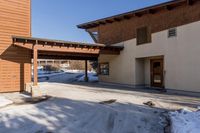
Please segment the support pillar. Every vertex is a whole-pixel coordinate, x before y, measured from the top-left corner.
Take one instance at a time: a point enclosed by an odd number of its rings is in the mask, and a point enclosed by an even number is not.
[[[38,85],[38,71],[37,66],[38,68],[38,61],[37,63],[38,57],[38,49],[35,47],[34,46],[33,53],[33,58],[34,72],[34,81],[33,85],[36,86]]]
[[[37,70],[38,64],[38,60],[37,62],[38,58],[38,50],[36,46],[34,46],[33,51],[33,58],[34,72],[34,80],[33,85],[31,91],[32,97],[40,97],[46,94],[43,93],[45,92],[41,92],[43,91],[39,88],[38,83],[38,68]]]
[[[88,82],[88,62],[89,61],[85,60],[85,82]]]

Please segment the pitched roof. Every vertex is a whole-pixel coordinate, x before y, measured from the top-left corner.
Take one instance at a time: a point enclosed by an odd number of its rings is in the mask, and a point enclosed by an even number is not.
[[[76,47],[83,48],[92,48],[107,49],[118,50],[122,50],[123,48],[123,46],[108,46],[104,44],[95,43],[91,43],[75,42],[59,40],[45,39],[41,38],[27,37],[16,36],[12,36],[13,42],[13,43],[17,42],[18,43],[28,43],[32,44],[47,45],[56,46],[69,47],[78,48]]]
[[[159,11],[163,9],[166,10],[171,10],[175,8],[176,7],[181,6],[186,4],[191,5],[196,1],[199,1],[197,0],[173,0],[168,2],[167,2],[152,6],[136,10],[135,10],[121,14],[120,14],[113,16],[89,22],[78,25],[76,26],[79,28],[83,29],[87,29],[96,27],[100,25],[104,25],[108,23],[112,23],[116,21],[120,21],[125,19],[129,19],[133,17],[141,17],[142,15],[150,13],[150,14],[154,14]]]

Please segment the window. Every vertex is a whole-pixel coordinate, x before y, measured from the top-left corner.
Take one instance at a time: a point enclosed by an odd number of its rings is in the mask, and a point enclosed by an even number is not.
[[[146,43],[150,43],[151,41],[151,33],[148,27],[141,27],[143,28],[138,28],[137,31],[137,45],[145,44]]]
[[[175,28],[171,28],[173,29],[169,29],[168,32],[168,38],[175,37],[177,36],[177,29]]]
[[[109,63],[100,63],[99,68],[99,74],[102,75],[109,75]]]

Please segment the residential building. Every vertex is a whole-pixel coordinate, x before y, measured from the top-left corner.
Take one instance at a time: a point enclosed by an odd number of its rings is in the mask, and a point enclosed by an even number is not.
[[[78,25],[78,28],[85,29],[92,37],[96,43],[106,44],[108,46],[123,46],[124,48],[119,55],[104,55],[100,54],[98,58],[99,64],[99,76],[100,82],[116,83],[138,87],[154,87],[177,90],[197,92],[200,92],[200,36],[200,0],[175,0],[169,2],[121,14]]]

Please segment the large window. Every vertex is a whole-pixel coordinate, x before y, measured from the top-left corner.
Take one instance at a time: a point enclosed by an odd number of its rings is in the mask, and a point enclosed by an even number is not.
[[[109,63],[100,63],[99,66],[99,74],[102,75],[109,75]]]
[[[137,45],[145,44],[146,43],[150,43],[151,41],[151,33],[149,28],[147,27],[141,27],[143,28],[138,28],[137,31]]]

